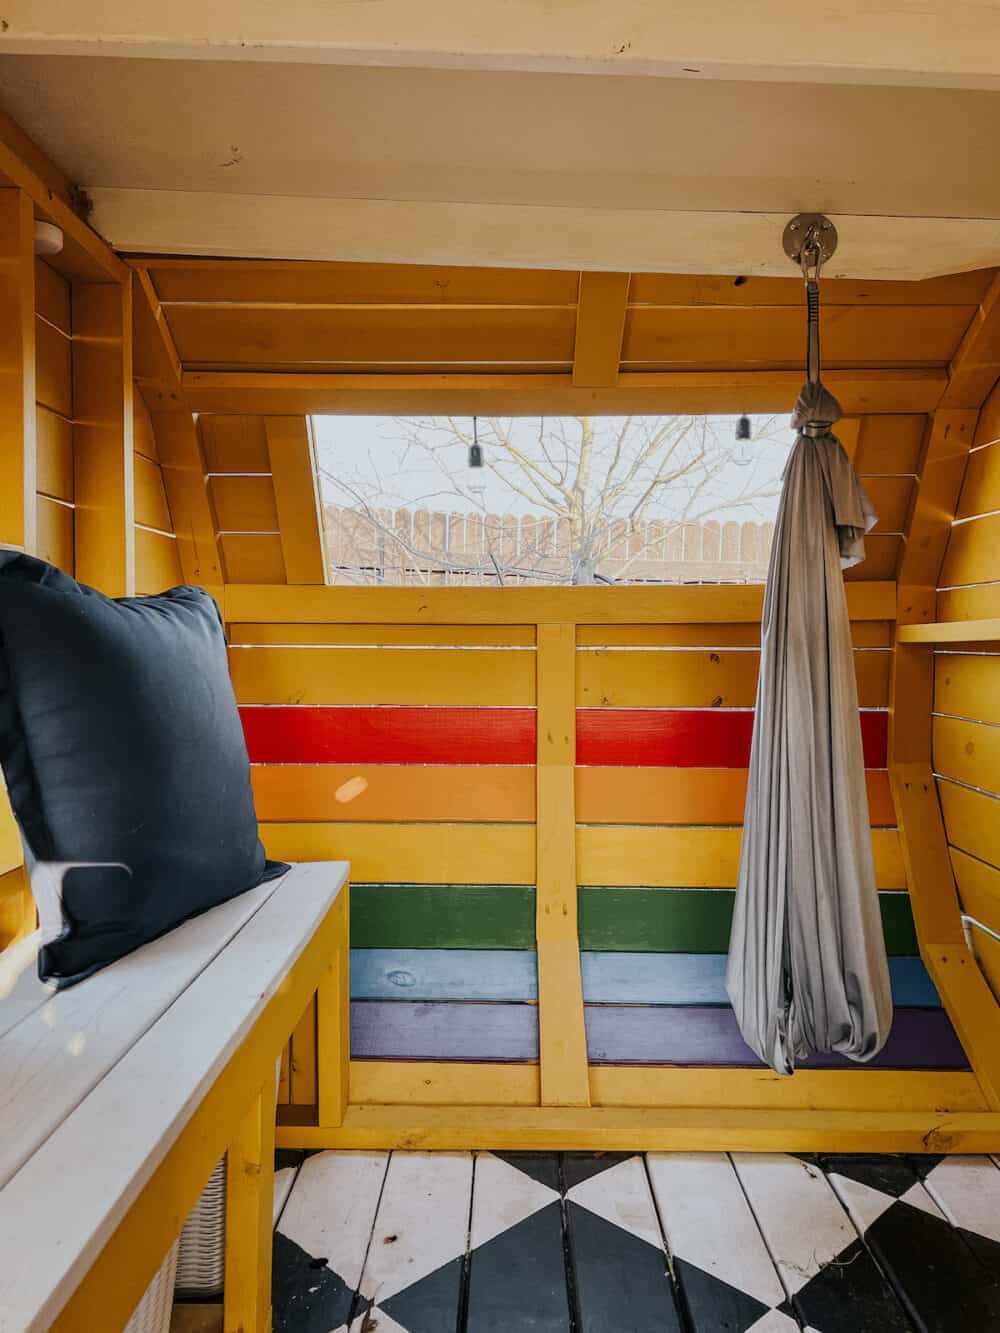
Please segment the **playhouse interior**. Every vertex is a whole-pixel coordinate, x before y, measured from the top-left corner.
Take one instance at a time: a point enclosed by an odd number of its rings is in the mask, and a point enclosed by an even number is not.
[[[282,1053],[275,1143],[284,1150],[552,1153],[987,1153],[1000,1149],[1000,206],[994,175],[998,108],[966,32],[934,66],[915,40],[888,74],[836,43],[822,72],[802,52],[768,53],[749,29],[698,74],[680,72],[650,36],[617,55],[591,15],[571,59],[548,32],[518,61],[519,28],[452,44],[433,7],[425,33],[400,11],[400,37],[383,61],[358,12],[339,59],[256,33],[253,55],[198,51],[194,19],[154,42],[105,3],[112,50],[71,11],[39,35],[15,19],[0,43],[0,539],[117,598],[193,583],[211,590],[225,619],[231,674],[246,733],[262,842],[275,860],[350,862],[351,1040],[311,998]],[[847,573],[876,873],[890,964],[931,984],[935,1003],[898,1001],[891,1054],[871,1067],[827,1061],[782,1078],[757,1062],[689,976],[726,952],[738,862],[764,590],[760,581],[570,586],[347,586],[332,575],[316,457],[316,418],[606,417],[790,412],[804,374],[804,284],[779,247],[786,218],[808,206],[834,217],[842,241],[821,282],[824,379],[845,410],[837,432],[880,515],[861,564]],[[0,811],[0,948],[31,935],[36,918],[16,825]],[[61,249],[37,253],[37,222],[60,229]],[[699,29],[689,48],[708,50],[716,35]]]

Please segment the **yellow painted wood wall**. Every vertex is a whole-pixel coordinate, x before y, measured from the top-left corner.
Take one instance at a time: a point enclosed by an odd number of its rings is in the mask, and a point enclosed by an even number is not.
[[[1000,941],[990,931],[1000,936],[1000,643],[988,640],[941,644],[934,656],[933,764],[962,911],[979,923],[969,929],[972,946],[995,993],[1000,999]],[[981,410],[940,577],[938,621],[980,621],[1000,618],[1000,384]]]

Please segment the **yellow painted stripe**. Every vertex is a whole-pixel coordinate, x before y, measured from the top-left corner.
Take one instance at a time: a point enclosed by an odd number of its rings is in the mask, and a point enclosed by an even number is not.
[[[225,620],[238,622],[305,623],[483,625],[571,622],[577,624],[723,624],[760,622],[763,600],[762,585],[648,587],[595,588],[434,588],[432,597],[422,588],[275,587],[260,579],[260,586],[226,588]],[[860,583],[847,588],[848,609],[851,620],[891,621],[896,615],[896,586],[891,580]]]
[[[972,1072],[898,1071],[873,1069],[823,1070],[799,1070],[792,1080],[766,1069],[635,1067],[595,1066],[590,1071],[593,1105],[607,1107],[634,1107],[653,1106],[790,1108],[865,1110],[915,1110],[931,1106],[950,1111],[981,1110],[987,1107],[976,1077]]]
[[[1000,865],[1000,799],[941,780],[938,786],[946,830],[949,843],[992,865]]]
[[[742,831],[737,828],[678,828],[618,826],[577,826],[578,877],[581,885],[620,886],[731,888],[736,884]],[[871,834],[877,884],[882,889],[905,888],[905,877],[896,829],[875,829]]]
[[[979,860],[952,846],[950,853],[963,911],[1000,933],[1000,869]]]
[[[996,658],[990,655],[968,654],[940,654],[935,657],[935,711],[983,722],[1000,723],[1000,672]]]
[[[355,1061],[350,1066],[350,1100],[352,1104],[473,1106],[478,1105],[511,1106],[537,1106],[540,1099],[540,1074],[538,1064],[484,1064],[464,1063]]]
[[[750,707],[755,701],[760,654],[755,651],[617,651],[613,649],[582,652],[577,655],[577,701],[580,706],[649,707]],[[877,651],[867,651],[854,654],[860,706],[864,707],[886,707],[888,700],[890,653]]]
[[[933,724],[934,768],[937,773],[969,785],[1000,794],[1000,727],[948,717],[934,717]]]
[[[961,494],[957,517],[967,518],[1000,510],[1000,443],[995,443],[970,453]]]
[[[263,821],[394,822],[533,822],[535,814],[535,768],[515,765],[377,765],[291,764],[252,766],[251,775],[258,818]]]
[[[533,654],[508,650],[319,648],[237,647],[230,649],[230,668],[238,700],[242,703],[295,704],[374,704],[472,706],[532,706],[535,701],[535,662]]]
[[[953,527],[939,582],[943,587],[992,582],[1000,579],[1000,513],[957,524]]]
[[[747,770],[741,769],[703,768],[658,768],[580,767],[576,775],[576,809],[578,822],[588,824],[742,824],[746,795]],[[877,770],[865,773],[871,821],[874,825],[895,825],[895,814],[887,771]]]
[[[580,625],[577,634],[577,643],[580,648],[609,647],[661,648],[665,647],[713,649],[735,647],[760,647],[760,625],[752,623],[738,624],[636,624]],[[888,621],[854,621],[851,626],[854,647],[863,648],[887,648],[892,646],[892,623]]]
[[[261,825],[261,837],[269,857],[276,860],[305,861],[346,859],[352,862],[351,878],[356,883],[535,884],[535,827],[518,824],[372,824],[268,823]]]
[[[445,626],[389,625],[253,624],[235,623],[228,627],[229,642],[234,645],[298,645],[416,647],[535,647],[535,626],[507,625],[494,626],[466,625]]]

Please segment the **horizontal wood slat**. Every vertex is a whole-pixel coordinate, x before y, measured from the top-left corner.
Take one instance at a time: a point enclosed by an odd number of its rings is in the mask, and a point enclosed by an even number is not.
[[[269,857],[276,860],[301,861],[350,860],[356,881],[431,883],[493,883],[501,872],[508,883],[533,884],[535,877],[535,828],[527,824],[374,824],[270,823],[261,825],[261,837]]]
[[[535,818],[534,769],[527,765],[488,765],[300,764],[253,765],[251,775],[258,817],[264,821],[530,822]],[[741,824],[746,790],[746,769],[600,768],[576,769],[576,815],[578,822],[594,824]],[[893,827],[896,821],[887,772],[870,769],[865,776],[872,825]]]
[[[280,528],[276,505],[273,482],[270,476],[214,476],[209,478],[209,490],[217,521],[218,532],[269,533],[278,532]]]
[[[136,523],[165,532],[174,532],[160,464],[137,452],[134,456],[134,506]]]
[[[351,1048],[354,1059],[532,1061],[538,1057],[537,1007],[523,1004],[441,1002],[357,1001],[351,1005]],[[742,1040],[732,1010],[724,1007],[678,1007],[666,1022],[658,1006],[585,1006],[589,1060],[600,1064],[709,1065],[760,1067],[760,1062]],[[870,1065],[876,1068],[966,1069],[969,1063],[943,1010],[898,1008],[887,1044]],[[802,1062],[804,1069],[848,1068],[846,1057],[823,1053]]]
[[[475,309],[366,306],[362,309],[310,306],[296,308],[204,304],[199,306],[171,304],[164,309],[181,360],[189,367],[249,366],[298,369],[368,365],[392,367],[407,363],[451,365],[525,365],[568,366],[572,363],[576,312],[569,307],[527,308],[496,307],[487,315]]]
[[[953,847],[950,853],[958,887],[961,905],[964,912],[1000,933],[1000,869],[977,859]]]
[[[580,885],[661,886],[724,888],[736,885],[742,830],[738,828],[682,828],[647,826],[604,826],[580,825],[577,829],[577,860]],[[876,880],[881,889],[904,888],[906,883],[898,835],[895,829],[873,829],[871,834]]]
[[[1000,513],[966,521],[953,527],[939,579],[940,586],[945,587],[1000,581]]]
[[[802,310],[793,306],[768,308],[765,319],[759,307],[672,307],[668,309],[630,305],[626,322],[621,364],[626,367],[647,369],[672,367],[720,369],[755,366],[777,369],[795,369],[802,361]],[[828,367],[947,365],[971,317],[968,306],[835,308],[824,305],[820,313],[824,364]]]
[[[535,712],[529,708],[275,706],[243,705],[240,711],[252,763],[325,763],[530,764],[535,762]],[[753,727],[752,710],[577,709],[577,759],[583,765],[641,767],[747,768]],[[863,711],[860,717],[866,767],[886,767],[887,714]]]
[[[977,620],[1000,617],[1000,581],[990,584],[939,591],[937,601],[937,614],[941,621]]]
[[[639,1006],[586,1006],[589,1059],[594,1062],[611,1064],[754,1065],[760,1063],[743,1041],[731,1008],[689,1008],[673,1010],[667,1023],[658,1009]],[[887,1045],[865,1068],[967,1069],[968,1062],[944,1010],[898,1008],[896,1012]],[[799,1063],[806,1069],[845,1068],[850,1064],[845,1057],[821,1052]]]
[[[226,627],[230,645],[324,646],[447,647],[535,647],[535,626],[441,625],[381,625],[255,624],[235,623]],[[862,628],[879,629],[877,623]]]
[[[537,1107],[540,1103],[540,1072],[537,1065],[497,1064],[469,1062],[454,1064],[435,1062],[371,1061],[352,1061],[350,1072],[350,1102],[356,1105],[377,1104],[397,1106],[408,1103],[429,1106],[516,1106]]]
[[[916,475],[921,459],[928,426],[928,417],[921,414],[902,414],[882,415],[862,416],[860,436],[855,457],[855,467],[859,474],[866,477],[874,475]]]
[[[42,259],[35,259],[35,303],[36,313],[67,336],[71,335],[71,295],[69,282]]]
[[[36,395],[38,403],[69,419],[73,417],[72,354],[70,340],[46,320],[36,319]]]
[[[935,773],[1000,795],[1000,727],[983,724],[950,717],[935,717],[933,721],[933,758]]]
[[[528,765],[408,765],[374,764],[342,765],[281,764],[251,767],[251,778],[258,817],[261,821],[344,822],[532,822],[535,817],[535,773]]]
[[[801,311],[803,300],[801,280],[795,277],[779,278],[752,276],[740,277],[635,273],[631,279],[629,302],[633,305],[707,305],[772,307],[789,306]],[[880,306],[937,305],[965,305],[971,308],[978,305],[989,289],[993,270],[982,270],[913,282],[888,280],[871,282],[857,279],[823,278],[823,308]]]
[[[243,706],[240,711],[252,763],[319,763],[532,764],[535,760],[535,713],[533,709],[471,708],[467,709],[386,707],[382,708],[267,707]]]
[[[73,446],[72,423],[39,404],[37,411],[36,423],[37,433],[36,439],[37,459],[36,487],[40,494],[70,502],[74,500]]]
[[[760,647],[760,623],[740,624],[694,624],[686,625],[650,624],[628,625],[579,625],[577,631],[577,644],[580,649],[610,647],[649,648],[699,648],[710,649],[748,647]],[[853,621],[850,627],[855,648],[890,648],[892,644],[892,622]]]
[[[480,705],[533,707],[535,700],[535,654],[518,651],[480,649],[470,652],[459,649],[357,648],[239,648],[230,648],[230,667],[238,702],[250,704],[343,705],[347,704],[426,705],[462,707]]]
[[[753,651],[618,651],[612,650],[579,653],[577,657],[577,701],[580,706],[703,708],[753,707],[756,695],[760,653]],[[887,706],[890,653],[866,651],[854,653],[860,705],[868,709]]]
[[[253,583],[262,578],[276,584],[285,579],[285,566],[281,539],[278,534],[236,533],[230,532],[222,535],[219,539],[228,584]]]
[[[735,890],[638,887],[583,887],[578,892],[580,945],[583,950],[608,951],[725,953],[728,949]],[[901,892],[881,892],[879,900],[887,948],[890,955],[914,956],[919,953],[908,894]]]
[[[460,1001],[533,1002],[538,998],[537,955],[533,950],[501,950],[390,948],[351,949],[351,999]],[[584,999],[595,1004],[729,1005],[726,984],[727,954],[583,951],[580,957]],[[894,957],[889,961],[893,1000],[897,1006],[940,1008],[941,1001],[920,958]]]
[[[535,950],[535,886],[503,884],[367,884],[355,882],[351,888],[351,943],[353,948],[409,948]]]
[[[75,525],[75,513],[73,509],[43,495],[37,495],[37,515],[36,552],[39,557],[71,574],[75,567],[74,537]]]
[[[601,709],[578,709],[577,722],[577,760],[582,765],[717,767],[747,768],[753,725],[753,711],[697,710]],[[887,713],[883,712],[862,712],[860,716],[866,768],[884,768],[886,764]]]
[[[1000,444],[994,443],[986,447],[974,450],[969,456],[962,488],[956,518],[964,519],[1000,510]]]
[[[595,588],[591,587],[509,588],[436,588],[431,598],[423,588],[284,587],[263,585],[252,587],[228,587],[225,591],[225,618],[227,622],[350,624],[495,625],[507,624],[572,623],[576,625],[698,625],[760,623],[764,592],[763,585],[744,585]],[[894,621],[896,614],[896,586],[891,580],[849,585],[846,589],[849,618],[854,621]]]
[[[576,815],[581,824],[739,824],[743,822],[747,776],[746,768],[671,768],[581,767],[576,770]],[[894,826],[897,820],[886,770],[870,770],[865,774],[870,816],[872,826]]]
[[[994,658],[980,653],[946,653],[935,657],[935,683],[934,706],[936,712],[964,717],[976,721],[1000,724],[1000,671]]]
[[[218,414],[207,413],[198,415],[198,426],[208,474],[270,474],[270,463],[263,417],[258,415]]]
[[[994,866],[1000,866],[1000,799],[959,786],[947,780],[939,780],[938,787],[948,841],[954,846]]]
[[[156,594],[184,582],[176,539],[162,533],[137,528],[135,534],[135,581],[137,593],[141,595]]]

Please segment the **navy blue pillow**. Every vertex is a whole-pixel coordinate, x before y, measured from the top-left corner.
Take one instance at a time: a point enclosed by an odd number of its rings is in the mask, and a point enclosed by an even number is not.
[[[68,987],[194,915],[243,892],[285,869],[267,862],[258,837],[246,747],[228,671],[223,625],[213,598],[201,588],[180,586],[158,596],[110,599],[38,559],[0,551],[0,760],[21,834],[44,933],[38,968],[41,978]],[[57,877],[39,863],[91,862]]]

